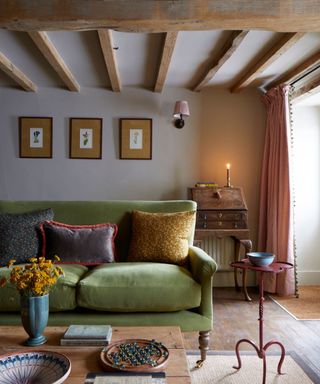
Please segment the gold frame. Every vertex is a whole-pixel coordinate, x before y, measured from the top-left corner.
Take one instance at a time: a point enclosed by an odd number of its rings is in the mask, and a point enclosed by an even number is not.
[[[52,117],[19,117],[19,158],[52,158]]]
[[[144,160],[148,160],[152,159],[152,119],[146,118],[120,118],[120,159]]]
[[[69,148],[69,158],[78,159],[102,159],[102,132],[103,118],[70,118],[69,131],[70,129]],[[88,130],[82,134],[82,136],[87,135],[85,139],[81,139],[80,135],[82,131],[80,130]]]

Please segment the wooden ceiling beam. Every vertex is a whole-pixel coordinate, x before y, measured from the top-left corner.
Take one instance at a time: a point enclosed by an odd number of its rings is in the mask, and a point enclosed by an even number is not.
[[[297,6],[294,0],[261,0],[257,1],[247,0],[208,0],[186,1],[158,0],[136,0],[132,6],[132,0],[90,0],[90,6],[87,0],[68,1],[62,0],[49,1],[37,0],[0,0],[0,28],[23,31],[52,30],[96,30],[105,28],[124,31],[141,32],[162,32],[184,30],[211,30],[215,29],[238,30],[246,30],[259,29],[280,32],[318,32],[320,28],[320,5],[318,1],[305,1]]]
[[[300,86],[299,88],[295,89],[292,95],[291,100],[294,102],[302,101],[304,99],[310,96],[320,92],[320,74],[314,76],[309,80]]]
[[[18,68],[2,53],[0,51],[0,69],[4,72],[17,83],[25,90],[28,91],[36,92],[37,90],[37,86]]]
[[[241,79],[241,80],[234,85],[230,90],[233,93],[238,92],[245,88],[253,82],[259,75],[282,55],[287,51],[300,39],[304,36],[304,33],[286,33],[280,40],[277,44],[276,44],[261,58],[253,65]]]
[[[79,92],[80,86],[67,66],[62,58],[49,38],[46,32],[40,31],[35,32],[29,32],[29,35],[32,39],[38,48],[62,80],[70,91],[74,91]]]
[[[175,45],[178,34],[178,32],[167,32],[165,35],[162,52],[161,58],[160,62],[156,81],[154,89],[154,92],[161,92],[163,88],[171,60]]]
[[[98,30],[98,34],[102,51],[107,69],[111,84],[111,87],[114,92],[121,92],[121,84],[116,59],[114,51],[113,43],[113,39],[111,30],[107,29]]]
[[[203,76],[201,80],[191,89],[194,91],[201,91],[206,84],[213,78],[218,71],[227,61],[237,49],[241,43],[248,33],[248,31],[233,31],[230,35],[220,51],[217,58],[213,59],[213,63]]]
[[[298,78],[311,71],[316,67],[320,65],[320,50],[314,54],[303,62],[291,70],[285,73],[280,77],[276,79],[272,82],[268,84],[267,89],[270,89],[277,86],[281,84],[289,84],[297,80]]]

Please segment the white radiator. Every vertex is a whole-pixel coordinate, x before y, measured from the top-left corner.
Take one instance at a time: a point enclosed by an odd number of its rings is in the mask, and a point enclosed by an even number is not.
[[[229,265],[233,260],[234,262],[235,243],[233,239],[229,237],[222,238],[218,238],[211,236],[203,239],[203,240],[196,244],[198,246],[211,256],[215,260],[218,265],[218,271],[229,271],[233,269]]]

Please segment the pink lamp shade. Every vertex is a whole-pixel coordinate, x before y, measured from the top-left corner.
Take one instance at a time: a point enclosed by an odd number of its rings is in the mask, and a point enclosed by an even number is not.
[[[175,127],[180,129],[184,127],[184,121],[183,117],[186,116],[190,116],[189,108],[188,106],[188,102],[186,101],[177,101],[175,104],[174,113],[173,115],[175,119],[174,123]]]
[[[173,116],[176,118],[180,118],[182,116],[180,115],[186,116],[190,116],[189,108],[188,106],[188,102],[186,101],[177,101],[175,104],[174,112]]]

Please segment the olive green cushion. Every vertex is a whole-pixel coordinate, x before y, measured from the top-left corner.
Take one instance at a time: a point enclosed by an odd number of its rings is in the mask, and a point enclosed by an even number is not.
[[[55,285],[50,292],[49,301],[50,311],[63,311],[75,309],[77,305],[76,296],[76,286],[81,278],[88,270],[87,266],[77,265],[61,265],[65,275],[60,277]],[[1,292],[0,297],[0,312],[13,311],[20,311],[20,296],[17,289],[11,283],[7,283],[4,287],[0,288]],[[0,268],[0,280],[3,276],[8,280],[10,277],[10,270],[7,268]]]
[[[90,271],[86,275],[79,283],[78,298],[78,306],[102,311],[119,312],[160,312],[175,311],[198,307],[201,300],[201,287],[192,277],[189,271],[183,267],[175,265],[162,263],[123,262],[121,263],[105,264],[95,267]]]
[[[77,301],[76,297],[77,293],[77,286],[82,277],[84,276],[88,270],[87,266],[79,265],[63,265],[59,264],[64,272],[64,276],[60,277],[54,287],[50,290],[49,302],[50,310],[51,312],[58,311],[65,311],[75,309],[77,305]]]

